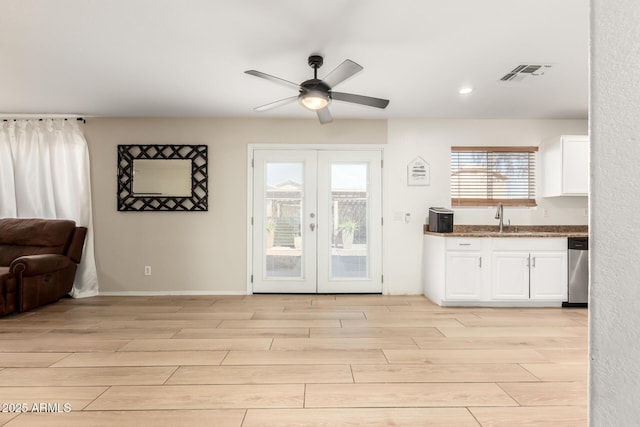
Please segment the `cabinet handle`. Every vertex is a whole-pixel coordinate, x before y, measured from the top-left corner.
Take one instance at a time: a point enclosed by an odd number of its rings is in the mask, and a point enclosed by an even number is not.
[[[471,243],[459,243],[459,246],[471,246]]]
[[[533,257],[532,258],[532,267],[534,268],[536,267],[535,263],[535,259],[537,258]]]
[[[482,268],[482,257],[479,257],[479,268]]]

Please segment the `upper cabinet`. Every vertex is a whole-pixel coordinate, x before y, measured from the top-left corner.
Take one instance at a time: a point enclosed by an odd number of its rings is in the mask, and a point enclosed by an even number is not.
[[[588,196],[589,186],[589,137],[585,135],[564,135],[544,141],[541,146],[542,164],[542,197],[569,196]]]

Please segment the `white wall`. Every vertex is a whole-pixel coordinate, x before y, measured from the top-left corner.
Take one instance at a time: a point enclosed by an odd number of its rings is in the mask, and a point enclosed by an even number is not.
[[[389,121],[389,131],[388,146],[385,152],[386,165],[385,170],[385,281],[388,293],[413,294],[421,293],[422,241],[422,230],[430,206],[450,207],[450,146],[472,146],[517,145],[538,146],[542,140],[563,134],[587,134],[588,124],[586,120],[404,120],[395,119]],[[556,198],[538,198],[538,208],[505,208],[505,218],[510,219],[512,225],[534,225],[543,224],[566,225],[585,225],[588,220],[586,213],[588,202],[587,197],[560,197]],[[495,218],[495,208],[465,209],[455,209],[454,224],[498,224]],[[431,182],[428,187],[407,187],[407,164],[418,156],[430,164]],[[404,223],[404,213],[410,213],[411,223]]]
[[[640,3],[636,0],[591,0],[591,97],[590,104],[592,156],[590,251],[591,262],[590,339],[590,426],[637,426],[640,419],[640,267],[638,256],[640,252],[640,181],[638,173],[638,162],[640,158],[640,31]]]

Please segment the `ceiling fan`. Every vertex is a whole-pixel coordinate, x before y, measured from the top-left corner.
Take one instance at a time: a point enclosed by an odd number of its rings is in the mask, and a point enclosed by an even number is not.
[[[383,109],[389,104],[389,100],[360,95],[332,91],[336,86],[363,69],[360,65],[348,59],[339,65],[322,80],[317,78],[317,72],[323,63],[323,57],[318,55],[311,55],[308,59],[309,66],[314,69],[314,77],[299,84],[294,83],[256,70],[249,70],[244,73],[266,79],[299,90],[299,95],[286,98],[257,107],[253,110],[260,112],[291,103],[297,100],[306,108],[316,112],[321,124],[329,123],[333,120],[328,106],[332,100],[347,102]]]

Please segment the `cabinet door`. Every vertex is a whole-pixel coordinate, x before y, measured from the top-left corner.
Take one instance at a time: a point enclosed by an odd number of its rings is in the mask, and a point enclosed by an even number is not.
[[[574,195],[588,195],[589,185],[589,160],[588,156],[589,150],[589,144],[588,137],[584,136],[564,136],[562,140],[563,172],[562,176],[563,182],[563,194]]]
[[[492,299],[497,300],[525,300],[529,299],[529,252],[496,252],[494,251],[492,255],[492,272],[491,295]]]
[[[458,300],[467,300],[471,301],[480,300],[482,281],[482,259],[481,252],[447,252],[446,265],[445,299]]]
[[[531,300],[544,300],[567,301],[567,286],[567,253],[562,251],[552,252],[531,252],[530,286]]]

